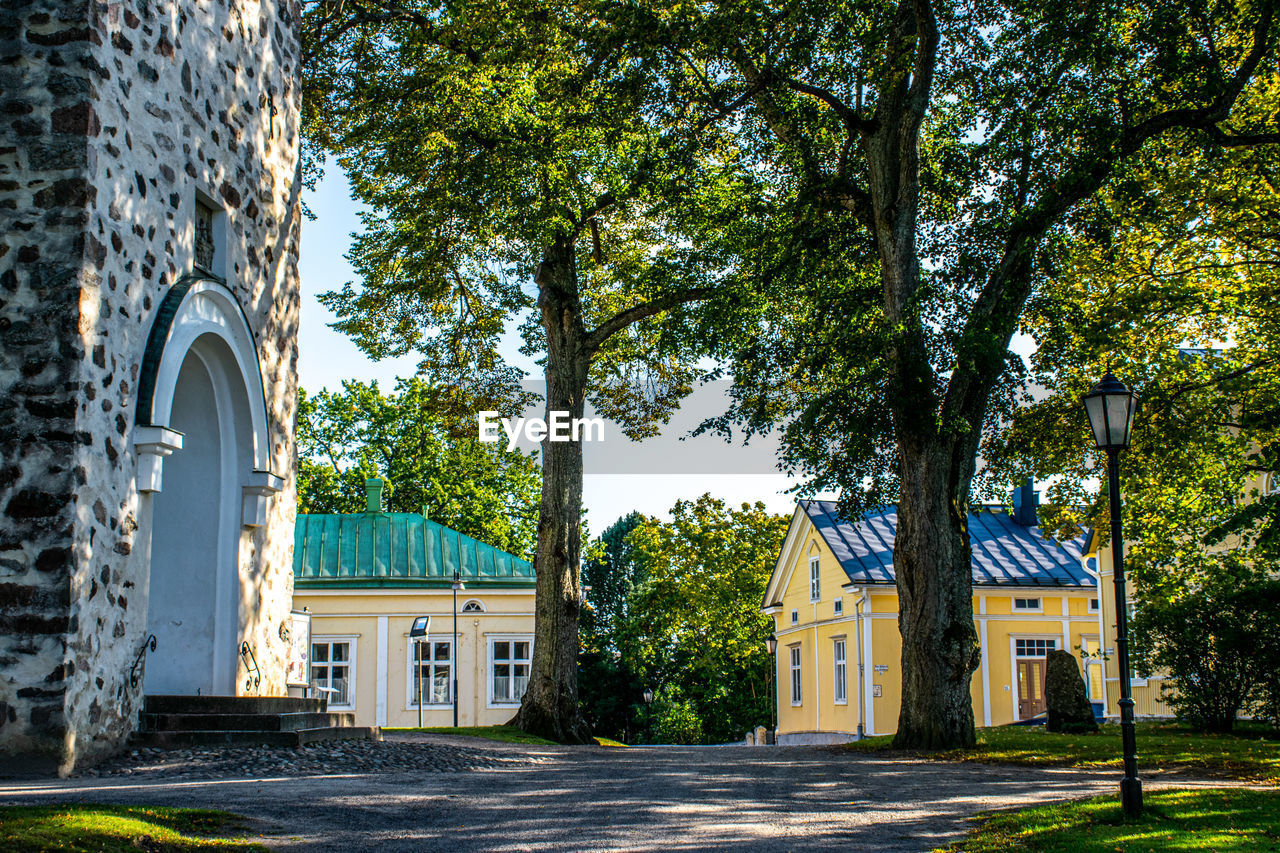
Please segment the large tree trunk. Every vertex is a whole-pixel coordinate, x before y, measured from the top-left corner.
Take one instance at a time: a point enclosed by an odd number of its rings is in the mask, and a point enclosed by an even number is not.
[[[970,689],[971,677],[981,660],[972,611],[970,552],[967,530],[967,476],[962,490],[952,467],[954,457],[934,445],[919,453],[909,452],[902,454],[901,486],[894,560],[899,598],[899,626],[902,639],[901,672],[902,699],[894,747],[931,750],[974,746],[975,726]]]
[[[531,675],[515,724],[527,732],[565,743],[591,743],[591,732],[579,709],[577,679],[579,643],[581,519],[583,466],[580,442],[552,442],[549,438],[542,441],[542,486],[538,535],[534,563],[537,576],[535,634]],[[549,249],[537,275],[543,324],[547,336],[546,379],[546,419],[550,424],[553,412],[568,412],[571,419],[583,417],[590,356],[586,348],[573,245],[567,238]]]

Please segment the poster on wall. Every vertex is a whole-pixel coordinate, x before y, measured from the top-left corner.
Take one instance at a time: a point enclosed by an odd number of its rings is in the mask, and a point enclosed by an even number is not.
[[[309,687],[309,659],[311,640],[311,613],[302,611],[292,611],[288,639],[289,647],[287,660],[286,687]]]

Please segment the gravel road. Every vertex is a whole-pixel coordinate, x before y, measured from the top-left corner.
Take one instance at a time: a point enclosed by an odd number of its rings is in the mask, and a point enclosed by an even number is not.
[[[671,850],[777,851],[826,850],[928,851],[963,835],[968,817],[979,811],[1083,796],[1116,788],[1115,774],[957,763],[932,763],[845,754],[823,747],[527,747],[432,735],[392,734],[384,741],[385,759],[367,757],[369,746],[350,749],[357,756],[344,765],[340,756],[303,755],[283,773],[279,761],[233,761],[217,751],[190,750],[168,758],[140,753],[103,768],[100,775],[61,780],[0,780],[0,803],[101,802],[220,808],[246,815],[263,843],[277,851],[449,851],[528,851]],[[411,769],[413,754],[421,755],[421,769]]]

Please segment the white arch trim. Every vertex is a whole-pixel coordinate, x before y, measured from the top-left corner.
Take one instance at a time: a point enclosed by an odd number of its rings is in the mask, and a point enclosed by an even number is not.
[[[161,492],[163,459],[182,448],[182,434],[170,428],[173,399],[181,366],[195,341],[208,333],[224,341],[233,357],[246,393],[252,443],[253,470],[242,475],[244,525],[253,527],[265,523],[267,497],[281,490],[284,480],[270,471],[270,443],[265,404],[265,396],[255,339],[243,311],[234,295],[219,280],[187,276],[172,287],[156,312],[143,359],[134,443],[138,456],[138,487],[141,492]]]

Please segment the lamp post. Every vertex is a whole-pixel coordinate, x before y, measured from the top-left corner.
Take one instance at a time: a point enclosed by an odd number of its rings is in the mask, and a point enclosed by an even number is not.
[[[1119,478],[1119,453],[1128,447],[1137,398],[1109,371],[1084,399],[1086,409],[1097,448],[1106,452],[1108,461],[1110,528],[1114,560],[1113,573],[1117,636],[1116,643],[1121,695],[1119,702],[1121,721],[1124,774],[1121,784],[1122,808],[1126,815],[1137,816],[1142,813],[1142,789],[1136,766],[1136,737],[1128,651],[1128,616],[1123,559],[1123,543]]]
[[[458,639],[457,620],[458,616],[457,603],[457,592],[465,588],[460,578],[459,570],[455,568],[452,585],[453,633],[451,648],[453,652],[452,683],[453,727],[457,729],[459,725],[458,714],[458,669],[460,658],[458,650]]]
[[[777,665],[776,652],[778,643],[776,634],[771,634],[766,640],[766,646],[771,659],[771,667],[769,680],[771,696],[771,725],[767,743],[776,745],[777,709],[778,705],[776,685],[776,677]]]

